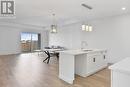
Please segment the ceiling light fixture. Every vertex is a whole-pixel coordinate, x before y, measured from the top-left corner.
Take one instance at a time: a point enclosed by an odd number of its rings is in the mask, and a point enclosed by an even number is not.
[[[126,8],[124,7],[122,7],[122,10],[126,10]]]
[[[93,27],[91,25],[87,24],[82,24],[82,31],[91,32],[93,31]]]
[[[89,32],[90,32],[94,29],[93,28],[90,24],[89,28]]]
[[[89,29],[89,25],[86,25],[86,30],[88,33]]]
[[[51,25],[51,33],[57,33],[57,27],[55,18],[55,14],[52,14],[53,18],[52,22],[54,23]]]
[[[85,31],[86,29],[86,25],[83,24],[82,26],[82,30]]]

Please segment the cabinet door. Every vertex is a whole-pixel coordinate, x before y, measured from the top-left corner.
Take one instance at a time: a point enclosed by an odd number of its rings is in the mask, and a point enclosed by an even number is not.
[[[103,66],[107,66],[107,56],[108,55],[104,54],[102,56],[102,62]]]
[[[96,65],[98,70],[99,70],[106,67],[107,65],[107,60],[106,62],[107,58],[106,60],[106,55],[102,53],[101,52],[98,56],[97,54],[97,65]]]
[[[96,57],[95,55],[88,55],[87,58],[87,74],[89,75],[94,73],[96,69],[96,60],[97,62]]]
[[[100,54],[96,54],[95,57],[96,59],[95,70],[96,71],[100,70],[103,64],[103,61],[102,54],[98,53]]]

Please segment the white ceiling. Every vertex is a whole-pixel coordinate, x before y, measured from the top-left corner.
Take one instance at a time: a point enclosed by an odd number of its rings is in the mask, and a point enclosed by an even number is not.
[[[80,21],[85,21],[93,19],[102,18],[106,17],[119,15],[123,14],[128,13],[130,12],[130,0],[15,0],[16,8],[16,19],[5,20],[5,19],[1,21],[8,21],[20,23],[33,25],[40,26],[49,26],[52,22],[52,13],[55,13],[56,15],[57,23],[60,25],[66,24],[73,23]],[[93,7],[93,9],[91,10],[89,10],[81,6],[82,3],[84,3]],[[126,7],[126,10],[124,11],[121,10],[122,7]]]

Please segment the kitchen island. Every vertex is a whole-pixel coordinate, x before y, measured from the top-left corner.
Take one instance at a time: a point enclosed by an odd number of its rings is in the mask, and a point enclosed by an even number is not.
[[[70,50],[62,51],[60,52],[59,61],[59,78],[71,84],[73,84],[73,82],[75,78],[75,74],[79,75],[83,77],[86,77],[93,74],[102,69],[106,67],[107,67],[107,59],[106,55],[107,51],[105,50],[101,50],[97,49],[93,50],[84,49],[82,50]]]

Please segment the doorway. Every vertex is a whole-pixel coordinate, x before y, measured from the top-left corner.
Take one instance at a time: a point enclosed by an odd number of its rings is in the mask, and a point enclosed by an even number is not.
[[[22,52],[34,52],[32,51],[37,50],[41,49],[41,34],[37,33],[23,32],[21,34],[21,48]]]

